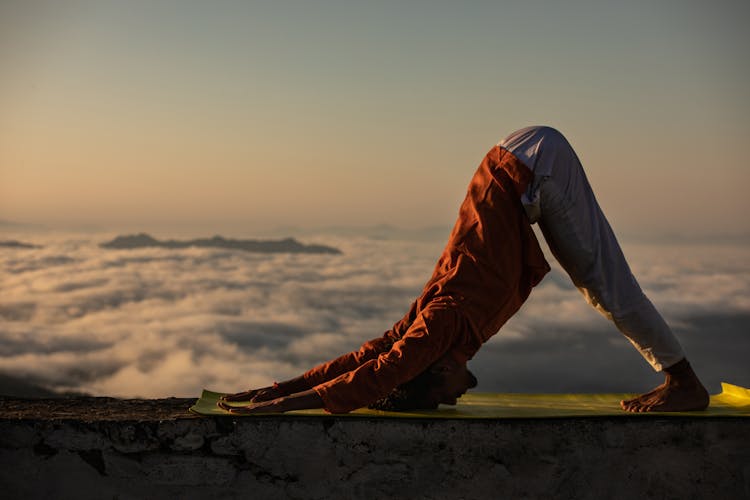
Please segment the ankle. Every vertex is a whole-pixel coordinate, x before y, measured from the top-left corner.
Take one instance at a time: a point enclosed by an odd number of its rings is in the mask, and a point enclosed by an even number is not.
[[[663,371],[668,379],[672,378],[675,379],[686,379],[695,378],[695,374],[690,364],[685,357],[676,363],[668,367],[663,369]]]
[[[673,365],[664,369],[666,379],[665,381],[667,385],[680,386],[698,386],[702,387],[702,385],[687,359],[684,358]]]

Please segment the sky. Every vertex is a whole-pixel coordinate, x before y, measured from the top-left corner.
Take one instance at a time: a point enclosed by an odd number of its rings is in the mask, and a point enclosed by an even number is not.
[[[746,189],[750,180],[745,144],[750,136],[750,30],[750,5],[745,1],[516,2],[366,1],[0,1],[0,220],[65,228],[88,226],[145,230],[197,228],[233,235],[251,235],[277,227],[393,224],[408,228],[452,224],[469,179],[485,152],[511,131],[532,124],[547,124],[562,130],[576,149],[602,206],[618,232],[637,237],[667,236],[702,238],[750,233]]]

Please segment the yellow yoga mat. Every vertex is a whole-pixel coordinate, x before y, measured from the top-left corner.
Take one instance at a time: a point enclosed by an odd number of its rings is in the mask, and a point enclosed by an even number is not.
[[[629,413],[622,410],[619,405],[620,400],[632,398],[632,394],[561,394],[469,393],[460,398],[456,406],[442,406],[436,410],[426,410],[410,412],[389,412],[366,409],[360,409],[343,416],[354,417],[418,418],[479,419],[539,418],[612,416],[623,417],[658,417],[679,416],[702,417],[750,417],[750,390],[745,388],[722,382],[722,392],[711,396],[708,410],[693,412],[647,413]],[[215,405],[223,393],[203,390],[201,397],[189,410],[195,413],[208,416],[263,416],[283,414],[267,414],[243,415],[231,414]],[[331,416],[322,409],[287,412],[282,415],[321,416]],[[241,402],[233,404],[241,407]]]

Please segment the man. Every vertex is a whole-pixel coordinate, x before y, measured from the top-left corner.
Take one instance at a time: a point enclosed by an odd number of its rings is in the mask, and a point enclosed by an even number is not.
[[[278,412],[321,407],[332,413],[344,413],[366,405],[387,409],[435,408],[439,403],[454,404],[458,398],[477,382],[465,363],[519,308],[549,269],[530,224],[538,223],[554,255],[590,304],[613,322],[655,370],[665,372],[665,382],[652,391],[621,403],[623,409],[630,412],[703,410],[708,404],[707,392],[691,368],[676,337],[642,291],[631,272],[613,232],[595,198],[577,156],[564,136],[550,127],[529,127],[513,133],[488,152],[472,179],[448,243],[422,293],[405,316],[381,337],[364,344],[361,349],[319,366],[289,381],[224,397],[226,402],[249,401],[244,407],[232,407],[220,401],[222,407],[236,413]]]

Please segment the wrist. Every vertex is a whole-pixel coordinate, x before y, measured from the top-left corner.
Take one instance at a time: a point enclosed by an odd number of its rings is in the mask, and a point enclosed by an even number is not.
[[[279,391],[285,395],[289,395],[301,392],[310,389],[309,385],[305,379],[302,376],[282,382],[274,383],[274,389]]]
[[[290,398],[287,396],[283,396],[276,399],[274,405],[277,412],[282,413],[293,410],[294,409],[290,403]]]
[[[283,412],[298,410],[320,408],[323,406],[322,400],[314,390],[311,389],[306,391],[295,393],[290,395],[277,398],[275,405],[278,409],[278,411]]]

